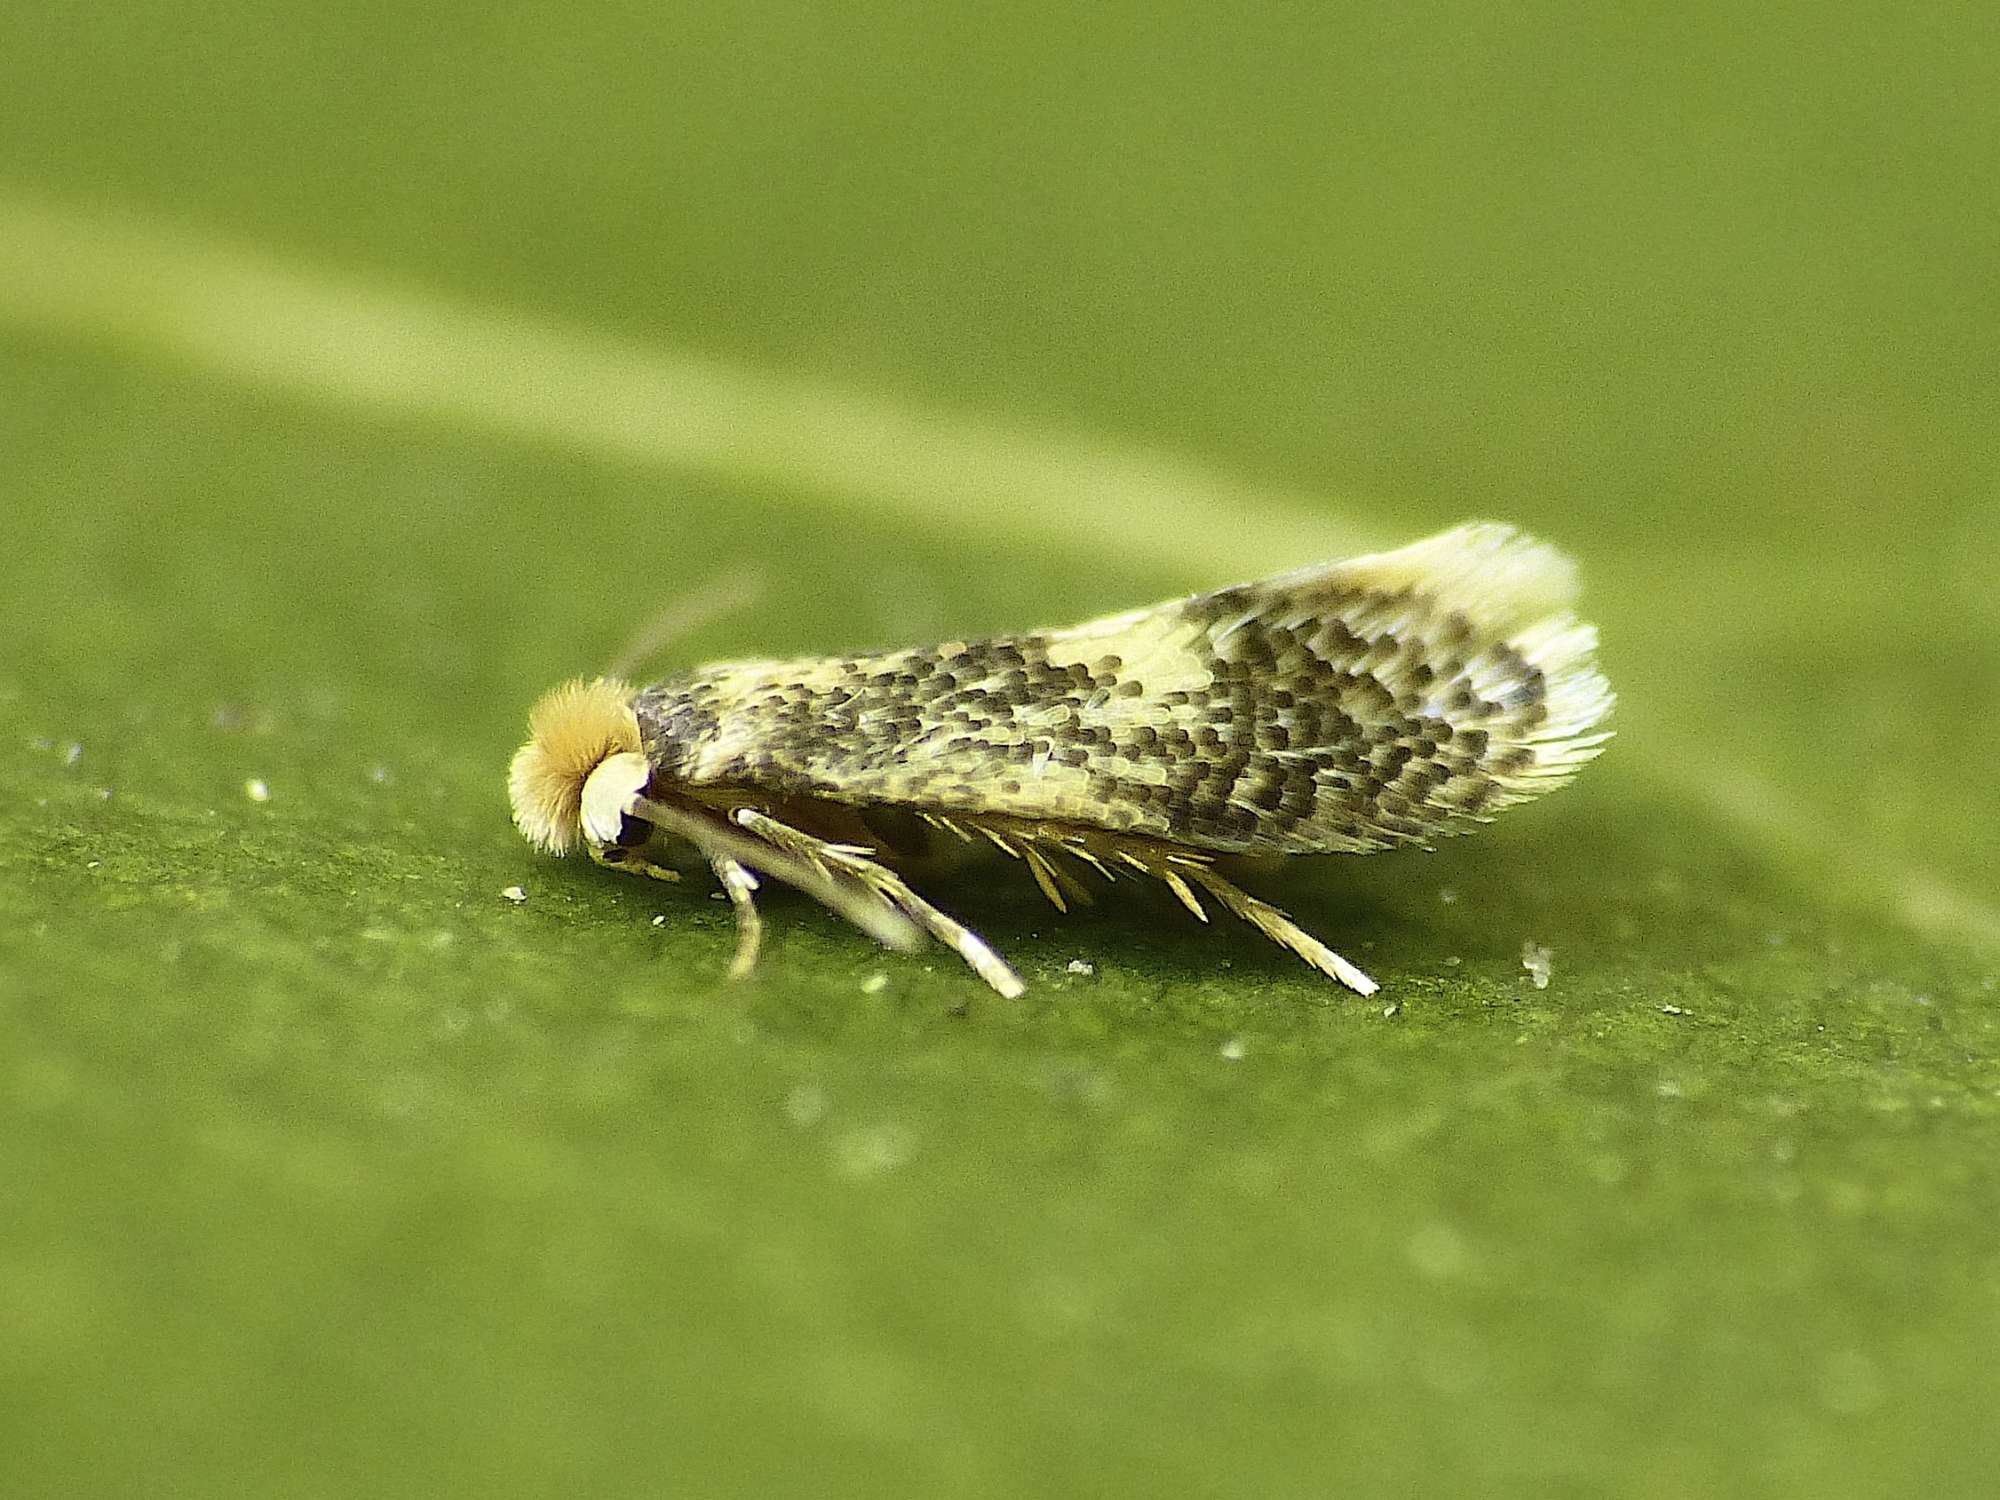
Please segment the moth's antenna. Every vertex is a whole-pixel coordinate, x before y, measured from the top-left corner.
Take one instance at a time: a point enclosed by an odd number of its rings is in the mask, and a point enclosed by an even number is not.
[[[669,600],[629,638],[612,664],[605,669],[604,676],[616,679],[632,678],[641,665],[717,618],[754,605],[768,589],[765,574],[748,566],[719,574],[690,591]]]

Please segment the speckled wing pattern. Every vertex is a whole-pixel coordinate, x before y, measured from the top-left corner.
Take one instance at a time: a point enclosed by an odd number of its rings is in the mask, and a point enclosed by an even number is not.
[[[1561,784],[1600,749],[1613,696],[1594,662],[1595,630],[1573,619],[1574,571],[1561,554],[1502,525],[1479,522],[1392,552],[1323,565],[1061,629],[866,655],[713,665],[642,690],[632,701],[647,756],[662,779],[690,789],[741,787],[862,807],[899,806],[946,820],[1006,819],[1094,830],[1219,854],[1362,852],[1430,841]]]

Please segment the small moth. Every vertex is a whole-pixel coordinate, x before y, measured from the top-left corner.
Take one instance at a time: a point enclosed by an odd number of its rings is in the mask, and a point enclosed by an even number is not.
[[[953,948],[994,990],[1013,998],[1026,988],[1016,971],[977,935],[917,894],[901,873],[940,834],[1017,858],[1057,909],[1089,899],[1086,877],[1150,876],[1205,922],[1204,896],[1359,994],[1377,990],[1369,976],[1221,872],[1228,856],[1358,853],[1433,842],[1561,785],[1603,748],[1613,695],[1595,663],[1596,631],[1571,615],[1577,577],[1566,557],[1502,524],[1473,523],[1388,552],[1339,561],[1059,629],[871,654],[717,663],[637,689],[608,677],[564,683],[538,701],[508,779],[514,822],[535,846],[558,855],[580,846],[601,865],[671,879],[674,847],[689,845],[710,863],[739,923],[733,976],[754,967],[762,931],[754,896],[763,877],[798,887],[892,948],[914,951],[933,938]]]

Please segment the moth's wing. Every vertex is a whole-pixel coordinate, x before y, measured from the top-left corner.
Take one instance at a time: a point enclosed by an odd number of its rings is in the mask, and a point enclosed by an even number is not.
[[[888,804],[975,822],[984,817],[1102,829],[1220,853],[1362,851],[1429,840],[1560,784],[1599,749],[1613,696],[1594,664],[1595,632],[1569,614],[1575,572],[1560,554],[1503,526],[1476,523],[1391,552],[1333,563],[1060,630],[871,656],[717,668],[698,683],[711,742],[687,760],[686,780],[759,786],[859,805]],[[649,723],[645,693],[634,704]]]
[[[1574,565],[1556,550],[1501,524],[1467,525],[1394,551],[1303,570],[1191,600],[1185,613],[1207,623],[1195,646],[1210,653],[1211,687],[1190,704],[1204,720],[1228,719],[1221,763],[1205,766],[1200,782],[1184,773],[1187,836],[1216,846],[1275,852],[1357,851],[1431,842],[1562,784],[1603,747],[1613,696],[1595,661],[1596,632],[1570,613],[1578,589]]]

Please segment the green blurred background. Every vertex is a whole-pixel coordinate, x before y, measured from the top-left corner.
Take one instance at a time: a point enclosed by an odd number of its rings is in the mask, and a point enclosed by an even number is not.
[[[2000,888],[1991,746],[1999,740],[2000,26],[1990,5],[1156,7],[109,4],[0,12],[0,855],[0,1481],[8,1494],[1989,1494],[2000,1452]],[[1478,516],[1517,520],[1578,556],[1621,700],[1618,741],[1576,788],[1440,853],[1318,863],[1260,883],[1386,984],[1364,1003],[1240,932],[1205,931],[1137,892],[1059,920],[1008,870],[944,893],[1023,968],[1031,994],[1005,1005],[945,957],[892,958],[804,902],[775,900],[763,976],[728,988],[729,918],[699,887],[654,888],[534,857],[507,825],[501,772],[536,691],[605,659],[637,618],[727,567],[762,570],[762,604],[702,628],[682,658],[885,644],[1066,620]],[[1521,971],[1526,940],[1555,950],[1546,991]]]

